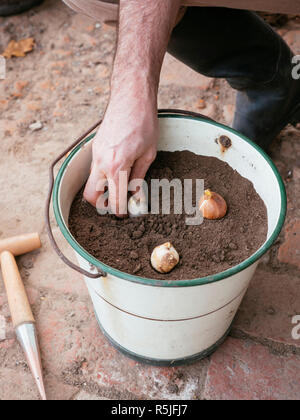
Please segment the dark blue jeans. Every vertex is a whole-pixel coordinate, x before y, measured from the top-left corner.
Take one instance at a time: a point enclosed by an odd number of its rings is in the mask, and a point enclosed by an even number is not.
[[[290,122],[296,122],[300,120],[300,81],[292,80],[292,59],[293,53],[281,37],[265,22],[254,12],[226,8],[202,7],[189,7],[181,22],[174,28],[168,48],[168,52],[198,72],[207,76],[217,78],[225,78],[233,88],[238,90],[236,111],[234,127],[265,148],[280,131],[286,125]]]

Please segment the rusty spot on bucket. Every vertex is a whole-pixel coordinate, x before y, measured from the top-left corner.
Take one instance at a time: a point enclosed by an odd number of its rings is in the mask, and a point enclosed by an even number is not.
[[[226,136],[223,135],[218,138],[220,139],[217,139],[217,143],[219,144],[221,148],[221,152],[223,153],[232,146],[232,142],[230,138]]]

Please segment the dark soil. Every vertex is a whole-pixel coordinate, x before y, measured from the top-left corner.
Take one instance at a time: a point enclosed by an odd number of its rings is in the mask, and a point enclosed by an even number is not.
[[[102,262],[121,271],[149,278],[170,280],[191,279],[218,273],[238,264],[252,255],[266,241],[267,231],[267,213],[265,205],[254,189],[253,184],[241,176],[228,165],[218,159],[199,156],[187,151],[181,152],[159,152],[156,160],[149,170],[147,177],[148,185],[151,179],[187,179],[205,179],[205,187],[222,195],[228,204],[227,216],[219,220],[204,220],[201,225],[191,226],[186,224],[186,214],[150,215],[125,219],[119,219],[111,215],[100,216],[95,209],[83,200],[82,189],[77,195],[72,206],[69,220],[70,230],[78,242],[91,254]],[[180,255],[180,263],[168,274],[157,273],[150,264],[150,258],[153,248],[168,241],[172,243]]]

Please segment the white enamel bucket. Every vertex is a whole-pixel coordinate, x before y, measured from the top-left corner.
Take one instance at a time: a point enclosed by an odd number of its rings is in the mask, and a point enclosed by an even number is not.
[[[174,365],[202,358],[211,353],[225,339],[259,261],[278,236],[284,222],[286,210],[286,197],[284,185],[276,168],[268,156],[256,145],[234,130],[195,114],[170,111],[159,115],[160,133],[158,150],[169,151],[188,150],[200,155],[216,157],[226,162],[243,176],[250,180],[266,205],[268,217],[268,229],[267,240],[259,250],[248,259],[226,271],[203,278],[168,281],[149,279],[125,273],[103,264],[85,251],[76,241],[68,229],[68,217],[72,201],[89,176],[92,153],[91,148],[93,135],[83,139],[68,156],[61,167],[55,181],[53,194],[54,212],[59,228],[70,245],[74,250],[81,269],[87,273],[84,277],[94,306],[95,313],[102,331],[114,346],[131,357],[147,363],[161,365]],[[232,143],[231,147],[223,153],[216,141],[221,135],[229,136]],[[69,263],[58,250],[57,251],[65,262]],[[105,276],[99,277],[98,271]]]

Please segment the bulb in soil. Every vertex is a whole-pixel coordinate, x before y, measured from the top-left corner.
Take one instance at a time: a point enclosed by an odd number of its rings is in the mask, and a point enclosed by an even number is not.
[[[178,264],[179,260],[179,255],[176,250],[171,243],[167,242],[165,244],[155,247],[152,253],[151,258],[151,264],[155,270],[161,273],[168,273]]]
[[[131,197],[128,202],[128,212],[130,217],[136,217],[144,215],[148,213],[148,204],[145,198],[136,199],[135,196],[131,196]]]
[[[209,190],[205,190],[203,197],[199,200],[199,209],[202,213],[204,218],[209,219],[218,219],[222,218],[226,215],[227,211],[227,205],[223,197],[217,193]]]

